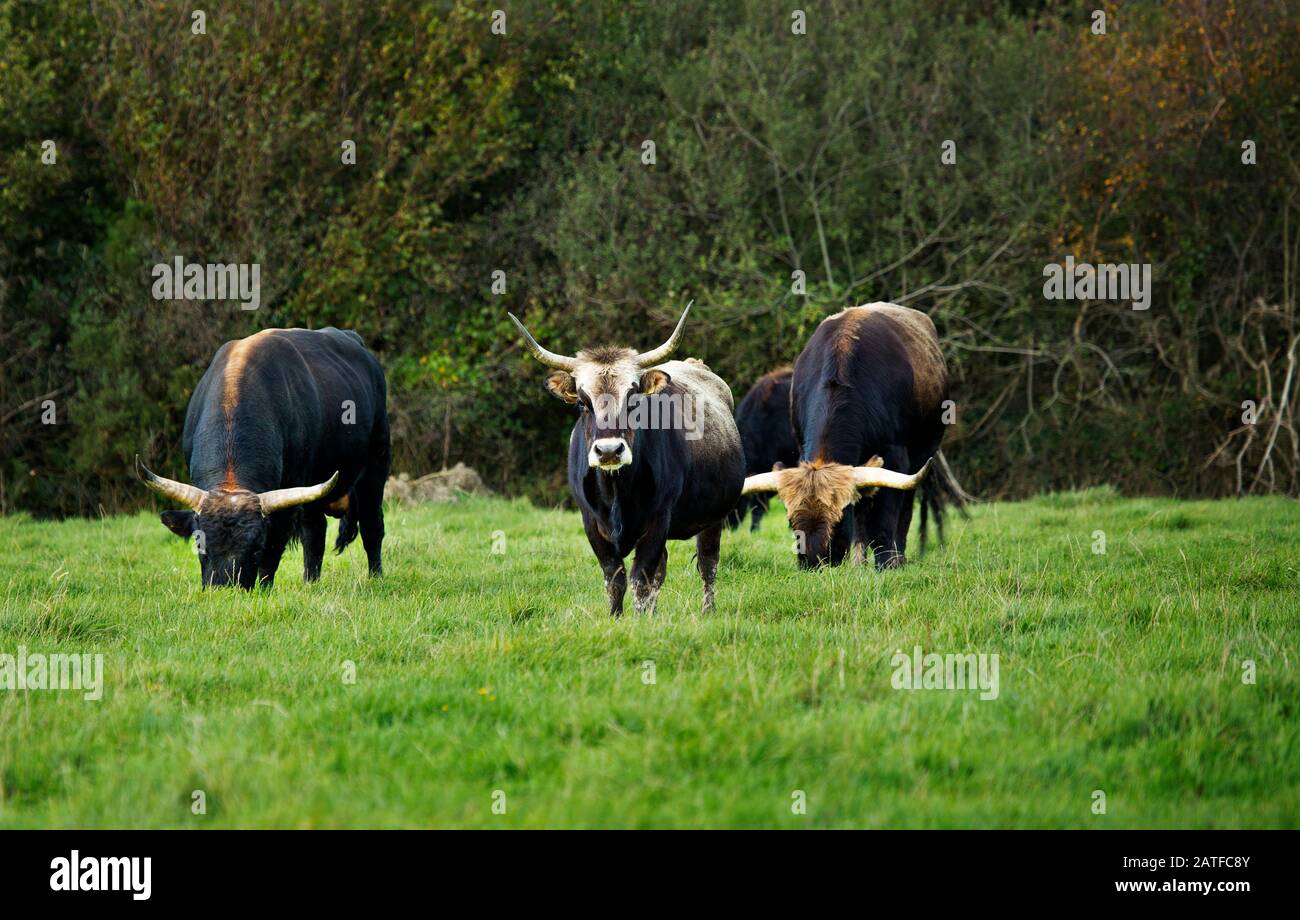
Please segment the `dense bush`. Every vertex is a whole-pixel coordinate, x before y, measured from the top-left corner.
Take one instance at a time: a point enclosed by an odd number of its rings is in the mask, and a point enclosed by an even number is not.
[[[460,459],[480,469],[490,485],[551,500],[561,497],[567,410],[542,392],[540,368],[521,352],[505,311],[521,312],[545,343],[565,351],[604,337],[644,346],[663,338],[687,298],[697,303],[685,344],[742,391],[762,371],[793,358],[820,318],[848,304],[890,299],[930,311],[945,339],[961,415],[946,449],[968,488],[989,496],[1110,482],[1127,491],[1201,494],[1300,489],[1296,296],[1300,17],[1288,0],[1197,0],[1109,6],[1106,35],[1091,32],[1091,3],[905,0],[807,5],[807,35],[791,33],[791,9],[767,2],[535,1],[506,9],[506,35],[492,32],[493,4],[350,0],[321,4],[244,0],[213,5],[198,36],[187,7],[116,0],[0,0],[0,507],[53,515],[133,507],[147,498],[127,474],[135,452],[180,475],[180,429],[190,391],[221,341],[269,326],[334,324],[358,329],[389,369],[397,467],[419,473]],[[1152,262],[1156,296],[1146,313],[1116,302],[1044,300],[1042,266],[1070,255],[1081,261]],[[260,262],[263,307],[152,300],[150,267],[178,255],[195,262]],[[1243,140],[1255,141],[1259,165],[1242,165]],[[943,141],[956,141],[956,165],[940,163]],[[45,399],[57,405],[57,424],[41,424]],[[356,166],[342,163],[343,141],[356,142]],[[1242,424],[1244,401],[1255,403],[1256,424]],[[45,139],[54,140],[57,161],[41,162]],[[505,272],[506,292],[492,293],[493,272]]]

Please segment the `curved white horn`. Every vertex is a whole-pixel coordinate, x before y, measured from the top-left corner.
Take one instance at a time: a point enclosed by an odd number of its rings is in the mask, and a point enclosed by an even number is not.
[[[339,477],[338,471],[328,481],[314,486],[285,488],[262,493],[258,496],[261,504],[263,516],[287,508],[312,502],[324,498],[335,486]]]
[[[535,358],[547,366],[572,372],[578,363],[576,358],[566,356],[547,350],[540,345],[517,317],[512,313],[508,313],[509,318],[514,322],[524,337],[529,349]]]
[[[135,461],[137,474],[147,487],[159,494],[191,509],[197,511],[207,494],[205,491],[194,486],[158,476],[148,469],[136,454]]]
[[[925,464],[916,474],[905,474],[871,465],[853,467],[856,488],[880,487],[902,490],[915,490],[928,473],[930,461]]]
[[[680,339],[685,321],[693,303],[693,299],[686,306],[672,334],[664,344],[653,350],[639,354],[634,360],[641,367],[647,367],[659,363],[668,357],[675,349]]]
[[[779,486],[781,471],[774,471],[753,475],[745,478],[741,495],[777,491]]]

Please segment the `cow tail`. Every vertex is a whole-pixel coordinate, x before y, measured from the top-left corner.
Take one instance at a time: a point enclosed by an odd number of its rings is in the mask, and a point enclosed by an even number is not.
[[[937,451],[931,469],[921,486],[920,551],[924,556],[928,541],[928,520],[933,517],[939,545],[943,546],[945,513],[948,506],[954,506],[964,519],[969,519],[967,505],[976,499],[964,490],[955,478],[942,452]]]
[[[350,495],[344,515],[340,518],[337,536],[334,547],[336,554],[340,554],[357,538],[359,521],[356,509],[358,504],[354,495]]]

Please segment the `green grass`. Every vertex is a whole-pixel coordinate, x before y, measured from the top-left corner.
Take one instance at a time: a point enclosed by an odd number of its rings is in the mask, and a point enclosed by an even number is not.
[[[935,827],[1293,827],[1300,824],[1300,507],[1287,499],[1199,502],[1119,499],[1106,489],[979,507],[970,522],[953,521],[947,547],[884,576],[862,566],[798,573],[783,515],[770,514],[761,532],[725,536],[716,613],[702,616],[692,544],[672,543],[670,570],[654,616],[610,621],[598,569],[575,515],[492,498],[389,513],[385,579],[367,581],[360,545],[328,560],[320,583],[302,585],[300,551],[290,550],[272,592],[199,591],[197,560],[151,516],[54,523],[0,518],[0,651],[103,653],[105,698],[89,703],[77,692],[0,691],[0,826]],[[927,651],[999,654],[1000,696],[983,702],[977,692],[892,690],[890,656],[919,644]],[[206,792],[207,815],[190,814],[194,789]],[[1242,660],[1256,662],[1256,684],[1242,683]],[[1092,813],[1095,789],[1106,792],[1106,815]],[[793,791],[807,794],[806,814],[792,813]],[[493,531],[505,532],[505,554],[492,555]],[[492,812],[494,790],[505,792],[506,814]],[[1106,554],[1093,553],[1095,530],[1105,531]],[[356,683],[343,681],[344,661],[356,662]]]

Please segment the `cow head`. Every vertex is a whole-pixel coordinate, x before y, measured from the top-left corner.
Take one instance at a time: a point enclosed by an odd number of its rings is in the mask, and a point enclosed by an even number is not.
[[[580,424],[590,468],[610,475],[633,463],[636,432],[628,423],[630,401],[660,392],[670,381],[670,374],[652,367],[668,358],[677,345],[690,307],[689,302],[673,333],[665,343],[650,351],[639,353],[630,348],[608,346],[579,351],[574,358],[544,349],[513,314],[508,314],[521,332],[531,352],[540,362],[556,370],[545,381],[546,390],[561,400],[580,406]]]
[[[800,462],[799,466],[746,477],[742,495],[776,492],[784,503],[790,525],[802,538],[797,545],[800,568],[812,568],[826,564],[840,564],[848,553],[852,538],[851,520],[845,520],[845,509],[880,487],[913,491],[928,473],[929,461],[916,473],[910,475],[884,469],[881,457],[874,457],[865,465],[857,467],[817,460]]]
[[[136,457],[137,473],[151,490],[188,508],[183,511],[166,511],[161,514],[162,523],[181,538],[196,537],[203,586],[227,586],[235,584],[246,590],[254,588],[269,529],[268,516],[274,512],[322,499],[332,490],[338,479],[338,472],[326,482],[315,486],[290,488],[257,493],[242,489],[219,489],[206,490],[155,475]]]

